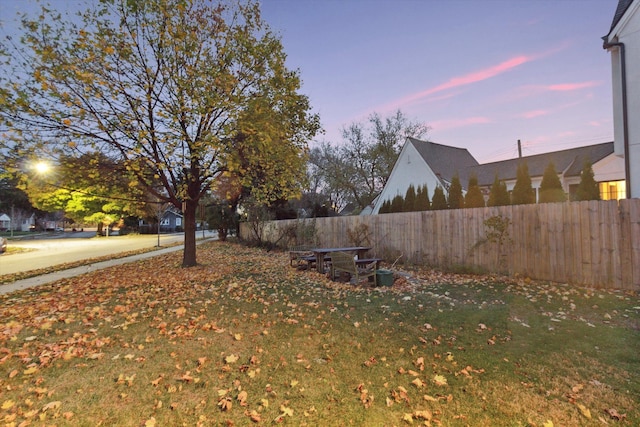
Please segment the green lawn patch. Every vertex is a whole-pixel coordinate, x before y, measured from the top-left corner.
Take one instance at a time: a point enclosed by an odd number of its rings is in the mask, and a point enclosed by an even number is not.
[[[12,425],[223,425],[362,426],[439,425],[452,426],[573,426],[638,425],[640,421],[640,332],[640,300],[637,295],[580,289],[554,284],[438,273],[426,270],[411,272],[413,278],[397,280],[393,287],[372,289],[331,282],[320,274],[289,268],[288,255],[214,241],[198,246],[199,267],[181,269],[177,252],[0,297],[0,365],[5,373],[0,379],[0,420]]]

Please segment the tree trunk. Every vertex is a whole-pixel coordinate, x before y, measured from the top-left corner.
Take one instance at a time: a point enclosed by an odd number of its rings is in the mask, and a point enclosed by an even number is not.
[[[184,206],[183,218],[184,222],[184,249],[182,266],[185,267],[197,266],[196,251],[196,214],[199,201],[190,199],[185,201]]]

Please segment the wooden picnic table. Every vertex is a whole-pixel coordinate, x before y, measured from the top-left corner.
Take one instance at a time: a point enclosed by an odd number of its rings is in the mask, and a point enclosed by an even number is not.
[[[309,251],[313,252],[316,258],[316,267],[318,272],[322,274],[326,273],[325,272],[324,265],[325,256],[334,252],[355,252],[359,258],[364,256],[366,252],[370,250],[372,247],[355,246],[353,247],[345,247],[323,248],[314,248]]]

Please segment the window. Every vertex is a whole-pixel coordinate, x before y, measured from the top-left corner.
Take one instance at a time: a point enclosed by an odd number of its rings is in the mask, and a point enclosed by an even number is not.
[[[615,181],[601,182],[599,184],[600,196],[602,200],[617,200],[626,198],[626,184],[624,180],[619,181]]]
[[[180,217],[176,217],[175,222],[176,226],[181,226],[181,219]]]

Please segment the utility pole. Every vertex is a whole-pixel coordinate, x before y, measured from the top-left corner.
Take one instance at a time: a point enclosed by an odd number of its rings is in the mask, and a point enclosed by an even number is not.
[[[522,152],[521,141],[519,140],[517,140],[518,153],[518,157],[521,158],[522,158]]]

